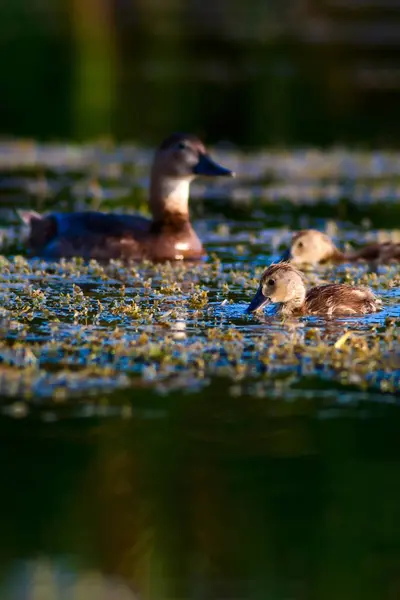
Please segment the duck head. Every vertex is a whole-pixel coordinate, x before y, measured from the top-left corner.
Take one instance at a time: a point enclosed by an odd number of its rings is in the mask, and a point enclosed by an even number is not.
[[[246,312],[254,312],[260,310],[270,303],[289,305],[291,310],[299,307],[305,302],[306,291],[302,274],[298,270],[288,263],[278,263],[272,265],[266,269],[261,278],[259,287]]]
[[[325,234],[317,230],[310,229],[297,232],[293,236],[291,242],[291,246],[281,259],[283,261],[288,261],[294,264],[314,264],[323,263],[333,257],[339,252],[329,237]]]
[[[150,206],[155,219],[163,218],[164,213],[184,215],[188,214],[189,185],[197,176],[216,177],[231,177],[235,175],[233,171],[220,165],[209,156],[204,145],[196,136],[185,134],[176,133],[165,139],[156,152],[151,172],[150,195]]]

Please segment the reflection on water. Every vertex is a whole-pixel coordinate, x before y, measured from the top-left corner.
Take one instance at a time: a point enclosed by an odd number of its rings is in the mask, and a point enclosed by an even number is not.
[[[215,385],[202,400],[172,393],[167,401],[145,393],[136,400],[148,411],[130,421],[40,426],[25,423],[1,424],[1,473],[0,520],[2,539],[0,546],[1,597],[11,600],[112,598],[116,600],[134,599],[250,599],[396,599],[400,590],[400,567],[398,407],[362,405],[320,420],[315,411],[319,401],[290,404],[224,397],[224,386]]]

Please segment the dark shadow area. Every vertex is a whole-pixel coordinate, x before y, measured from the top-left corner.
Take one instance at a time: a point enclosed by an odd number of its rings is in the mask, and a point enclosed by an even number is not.
[[[400,458],[397,430],[397,408],[369,405],[369,418],[363,418],[361,410],[321,421],[305,402],[294,403],[289,411],[274,412],[266,400],[222,398],[218,386],[200,403],[183,394],[170,394],[167,409],[158,396],[138,396],[136,413],[133,420],[42,425],[28,421],[17,423],[0,420],[2,494],[0,498],[1,560],[2,581],[7,581],[16,558],[31,565],[30,591],[39,590],[37,577],[44,564],[50,564],[60,591],[68,588],[62,577],[56,578],[56,569],[72,573],[68,581],[69,590],[83,590],[89,571],[109,582],[123,581],[140,598],[232,598],[255,599],[268,597],[301,599],[394,599],[399,588],[400,534],[398,515],[400,488],[397,475]],[[11,582],[6,598],[14,599]]]

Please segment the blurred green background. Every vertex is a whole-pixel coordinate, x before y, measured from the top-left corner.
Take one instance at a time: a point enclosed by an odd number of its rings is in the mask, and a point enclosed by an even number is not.
[[[1,134],[50,139],[69,139],[80,140],[101,136],[155,143],[172,130],[189,130],[205,136],[208,141],[228,140],[243,146],[306,144],[327,145],[338,142],[367,146],[399,146],[400,122],[397,116],[400,86],[400,0],[195,0],[2,0],[0,11],[0,36],[2,55],[0,130]]]

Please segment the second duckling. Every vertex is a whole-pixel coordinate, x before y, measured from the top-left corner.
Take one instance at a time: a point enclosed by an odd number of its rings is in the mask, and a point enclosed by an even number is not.
[[[383,243],[371,243],[357,250],[348,252],[343,252],[338,249],[330,238],[325,234],[317,230],[311,229],[297,232],[293,235],[290,248],[281,259],[284,261],[289,261],[295,264],[316,264],[328,262],[353,262],[361,260],[383,263],[387,263],[393,261],[400,261],[400,244],[391,242]]]
[[[328,316],[361,315],[380,311],[382,302],[367,288],[342,284],[328,284],[315,287],[307,292],[302,274],[289,263],[276,263],[266,269],[261,278],[259,287],[246,312],[254,312],[261,309],[270,302],[278,305],[277,310],[281,315],[286,316],[322,315]]]

